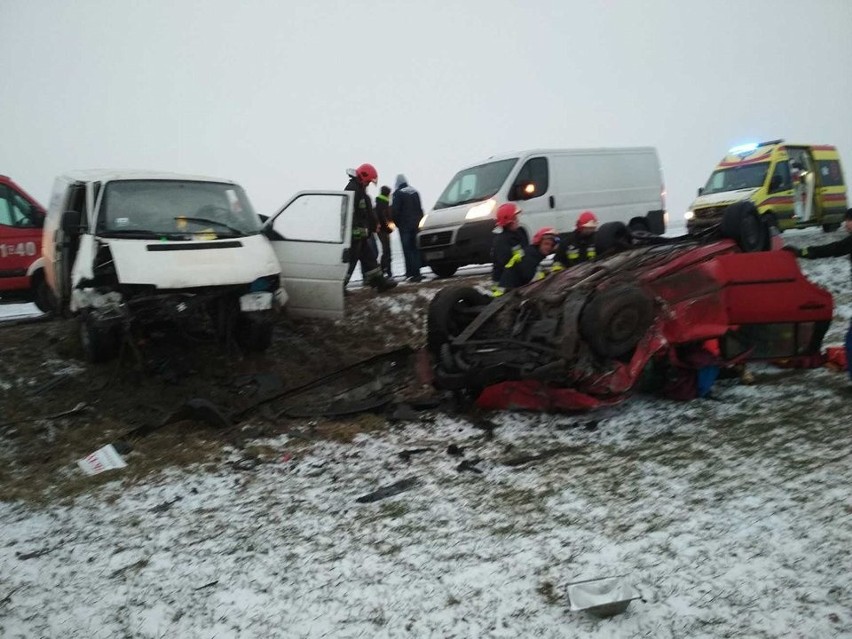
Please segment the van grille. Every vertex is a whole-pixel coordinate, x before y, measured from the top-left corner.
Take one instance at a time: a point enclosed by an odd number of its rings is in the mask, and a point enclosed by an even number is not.
[[[729,205],[720,206],[710,207],[695,210],[694,212],[697,219],[712,219],[717,218],[722,216],[723,212],[727,207]]]
[[[452,231],[440,231],[442,232],[430,233],[422,233],[419,237],[420,242],[419,243],[420,248],[430,248],[450,245],[452,238]]]

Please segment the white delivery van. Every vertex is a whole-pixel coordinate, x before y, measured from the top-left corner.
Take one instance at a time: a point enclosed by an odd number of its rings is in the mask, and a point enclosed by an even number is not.
[[[46,278],[59,313],[78,317],[84,354],[92,361],[103,361],[116,355],[123,335],[137,327],[165,322],[196,332],[204,327],[224,338],[234,337],[246,350],[263,350],[270,344],[275,313],[285,305],[294,314],[334,317],[343,316],[343,282],[347,268],[353,205],[352,193],[340,191],[305,191],[296,194],[282,209],[262,224],[241,187],[234,182],[210,178],[148,172],[82,171],[59,176],[55,181],[44,226],[43,251]]]
[[[424,262],[437,276],[448,277],[462,265],[489,263],[496,209],[503,203],[514,201],[522,208],[521,225],[530,239],[538,228],[553,227],[560,232],[572,231],[579,214],[585,210],[594,211],[600,223],[620,220],[632,228],[663,234],[666,224],[663,178],[657,152],[653,147],[556,150],[531,150],[494,157],[458,172],[449,183],[430,212],[422,218],[418,240]]]

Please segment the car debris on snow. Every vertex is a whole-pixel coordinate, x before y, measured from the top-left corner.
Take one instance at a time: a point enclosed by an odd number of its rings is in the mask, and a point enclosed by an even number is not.
[[[372,492],[357,498],[355,502],[362,503],[370,503],[390,497],[411,489],[419,485],[419,481],[416,477],[412,477],[401,480],[389,485],[380,488]]]
[[[567,591],[569,602],[569,608],[572,612],[584,611],[602,618],[613,616],[624,612],[632,601],[640,598],[639,593],[631,586],[625,582],[622,576],[616,576],[579,581],[568,584]]]
[[[112,444],[108,444],[76,462],[78,466],[86,475],[95,475],[110,470],[124,468],[127,464]]]

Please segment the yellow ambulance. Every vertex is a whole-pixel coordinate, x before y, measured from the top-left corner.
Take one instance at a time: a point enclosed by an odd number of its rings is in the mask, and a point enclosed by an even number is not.
[[[779,140],[733,147],[717,166],[685,215],[688,231],[694,232],[721,221],[723,210],[732,203],[744,200],[752,200],[765,221],[781,230],[821,225],[825,232],[836,230],[842,222],[848,205],[840,158],[836,147],[829,145],[792,144]]]

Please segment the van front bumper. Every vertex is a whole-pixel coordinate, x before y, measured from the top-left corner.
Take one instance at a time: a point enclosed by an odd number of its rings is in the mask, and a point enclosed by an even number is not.
[[[425,265],[446,263],[460,266],[471,264],[483,264],[491,262],[491,251],[493,239],[494,220],[488,219],[468,222],[456,227],[447,227],[422,230],[418,235],[418,247],[421,251],[422,260]]]

